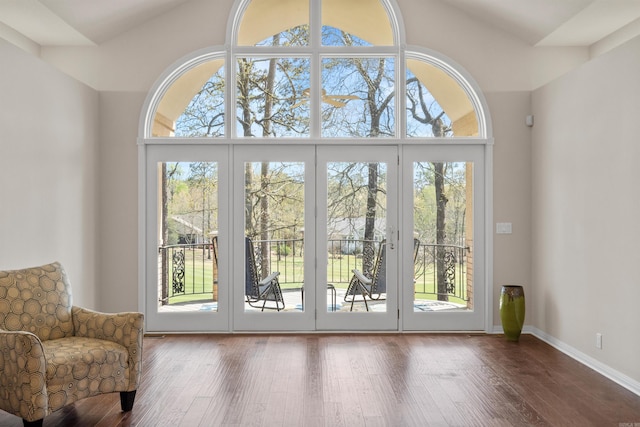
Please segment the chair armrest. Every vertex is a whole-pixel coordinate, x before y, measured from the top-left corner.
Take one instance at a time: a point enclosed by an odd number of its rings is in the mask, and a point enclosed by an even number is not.
[[[280,275],[280,272],[272,272],[272,273],[267,276],[267,277],[263,279],[258,283],[260,285],[258,286],[263,286],[272,282]]]
[[[359,270],[355,269],[352,270],[353,273],[362,284],[367,285],[371,285],[372,283],[372,279],[370,279],[363,275]]]
[[[44,418],[48,413],[48,401],[46,385],[46,364],[42,343],[37,336],[29,332],[0,330],[0,409],[18,416],[28,421],[34,421]]]
[[[130,378],[129,391],[136,390],[141,378],[142,350],[144,317],[142,313],[134,312],[108,313],[102,313],[79,307],[72,306],[72,315],[74,326],[75,336],[100,339],[115,342],[127,348],[130,360]]]

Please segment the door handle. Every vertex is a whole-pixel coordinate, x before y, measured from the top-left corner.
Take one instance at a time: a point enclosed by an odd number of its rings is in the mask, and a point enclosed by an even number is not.
[[[389,227],[389,232],[390,236],[389,237],[389,247],[392,251],[393,250],[395,249],[396,237],[396,230],[394,226],[390,226],[392,227]]]

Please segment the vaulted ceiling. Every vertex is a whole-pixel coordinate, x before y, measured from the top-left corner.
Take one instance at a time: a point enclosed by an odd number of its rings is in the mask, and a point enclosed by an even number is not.
[[[640,0],[435,0],[444,2],[478,19],[503,30],[533,46],[590,46],[612,34],[630,27],[637,29],[640,25]],[[88,46],[100,44],[114,37],[191,0],[0,0],[0,26],[20,34],[41,46]]]

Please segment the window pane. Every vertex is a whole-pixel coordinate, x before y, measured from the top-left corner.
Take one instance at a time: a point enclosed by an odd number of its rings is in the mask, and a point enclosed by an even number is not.
[[[309,58],[240,58],[237,62],[237,98],[236,113],[238,121],[237,126],[237,133],[239,137],[307,137],[309,133],[309,107],[308,103],[309,87]]]
[[[465,162],[414,162],[414,235],[417,240],[414,253],[415,267],[414,281],[415,291],[414,311],[434,311],[441,312],[472,309],[471,300],[473,293],[472,269],[473,261],[473,208],[472,187],[473,163]]]
[[[220,67],[217,72],[213,75],[195,95],[187,107],[177,120],[176,125],[175,136],[180,137],[220,137],[224,136],[225,83],[225,76],[224,67]]]
[[[309,0],[252,0],[245,10],[240,25],[238,33],[238,44],[245,46],[264,45],[265,40],[275,35],[283,33],[278,45],[308,45],[309,9]]]
[[[161,192],[158,209],[160,220],[158,243],[158,264],[160,268],[158,288],[159,311],[194,311],[198,310],[217,311],[218,279],[217,248],[218,208],[218,173],[217,163],[209,162],[168,162],[158,164],[159,187]]]
[[[478,126],[477,117],[473,105],[465,92],[453,78],[440,69],[426,62],[410,59],[407,63],[407,87],[406,91],[407,99],[407,137],[449,137],[478,136]]]
[[[152,135],[158,137],[169,137],[173,136],[190,137],[220,137],[225,135],[224,120],[224,104],[225,84],[224,59],[213,59],[197,66],[184,73],[167,89],[158,105],[154,118]]]
[[[328,162],[327,167],[327,234],[327,249],[329,256],[327,271],[327,282],[333,285],[345,310],[365,311],[368,307],[371,312],[386,312],[386,264],[384,239],[387,227],[387,204],[386,200],[387,182],[387,164],[380,162]],[[367,289],[371,297],[365,306],[362,294],[363,290],[353,279],[353,268],[372,281],[372,286]],[[335,310],[332,306],[328,305],[327,311]]]
[[[368,138],[391,137],[395,135],[395,96],[394,59],[390,57],[366,58],[323,58],[322,63],[322,137],[341,137]]]
[[[344,42],[338,38],[327,37],[327,33],[339,29],[354,39],[360,40],[357,46],[372,45],[380,45],[389,46],[395,44],[388,14],[379,0],[322,0],[322,7],[323,45],[334,46],[344,46]]]
[[[304,163],[296,162],[245,162],[245,296],[245,311],[252,311],[263,307],[281,310],[302,309],[301,291],[304,277],[304,259],[303,255],[304,239]],[[274,282],[258,287],[258,282],[277,272]]]

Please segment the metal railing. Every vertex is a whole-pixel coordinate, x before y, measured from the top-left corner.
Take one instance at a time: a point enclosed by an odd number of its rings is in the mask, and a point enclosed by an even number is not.
[[[204,243],[196,244],[179,244],[159,247],[160,301],[164,304],[176,302],[176,297],[201,296],[210,299],[214,291],[214,283],[217,283],[217,268],[212,245]]]
[[[436,295],[439,300],[447,300],[451,296],[468,302],[467,289],[467,254],[470,248],[462,246],[454,245],[420,244],[414,265],[415,292],[430,295]]]
[[[217,279],[217,266],[212,244],[180,244],[159,247],[160,300],[164,304],[173,303],[176,299],[183,300],[191,296],[195,299],[199,297],[211,298]],[[445,300],[450,296],[467,301],[466,261],[469,248],[461,246],[449,245],[421,244],[417,253],[414,272],[416,293],[432,295]],[[256,263],[258,274],[262,277],[274,271],[280,272],[279,280],[282,290],[300,288],[304,283],[304,239],[284,239],[282,240],[254,240]],[[362,250],[368,242],[377,250],[379,242],[350,239],[335,239],[328,242],[327,282],[339,287],[347,287],[354,268],[363,270]],[[262,248],[266,243],[267,247],[263,252],[269,254],[268,259],[264,260]],[[439,290],[437,280],[442,281]]]

